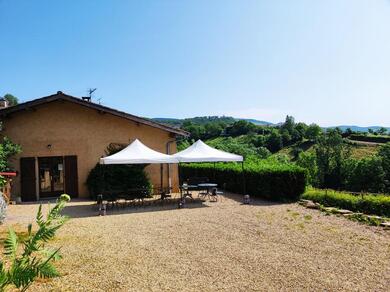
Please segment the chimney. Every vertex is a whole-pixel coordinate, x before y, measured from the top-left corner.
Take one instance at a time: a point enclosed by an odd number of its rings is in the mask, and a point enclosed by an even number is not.
[[[0,109],[7,108],[9,105],[8,99],[7,101],[5,98],[0,98]]]

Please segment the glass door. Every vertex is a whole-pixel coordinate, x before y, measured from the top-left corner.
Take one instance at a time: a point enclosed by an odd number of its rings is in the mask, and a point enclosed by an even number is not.
[[[63,161],[63,157],[38,157],[39,171],[39,180],[40,196],[41,198],[58,196],[64,193],[64,176]]]

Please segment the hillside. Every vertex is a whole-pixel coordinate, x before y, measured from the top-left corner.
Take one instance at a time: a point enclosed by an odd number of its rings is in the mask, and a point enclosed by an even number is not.
[[[173,126],[180,127],[186,122],[190,122],[194,124],[204,124],[215,121],[222,122],[227,124],[231,124],[237,121],[244,121],[252,123],[259,126],[276,126],[282,124],[280,123],[276,124],[268,121],[246,118],[237,118],[226,116],[202,116],[204,117],[183,118],[185,119],[173,118],[152,118],[151,120],[161,123],[167,124]],[[324,130],[337,128],[344,132],[349,129],[354,132],[368,133],[369,132],[376,132],[383,128],[386,129],[390,134],[390,127],[374,126],[369,126],[347,125],[339,125],[337,126],[323,127]]]

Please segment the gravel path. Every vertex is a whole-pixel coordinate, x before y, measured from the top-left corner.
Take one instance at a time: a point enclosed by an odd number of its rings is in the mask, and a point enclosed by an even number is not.
[[[105,217],[96,216],[89,202],[72,202],[66,211],[74,216],[60,231],[54,245],[63,246],[62,253],[64,257],[58,264],[63,277],[34,284],[30,291],[224,291],[389,291],[390,284],[390,232],[376,227],[371,227],[334,216],[327,216],[316,210],[306,209],[296,204],[275,204],[259,201],[249,206],[240,204],[239,197],[229,195],[217,203],[193,204],[190,208],[178,210],[172,206],[142,208],[111,212]],[[35,212],[37,205],[10,205],[8,225],[26,222]],[[1,226],[2,232],[7,227]]]

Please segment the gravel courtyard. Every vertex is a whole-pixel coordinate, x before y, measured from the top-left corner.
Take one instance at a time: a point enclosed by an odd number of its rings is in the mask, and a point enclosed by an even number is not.
[[[74,217],[61,229],[53,245],[62,247],[63,259],[57,264],[63,276],[52,280],[45,280],[33,285],[29,291],[265,291],[389,291],[390,283],[390,231],[359,224],[340,217],[325,215],[316,210],[306,209],[296,204],[280,204],[258,201],[251,205],[241,205],[237,196],[230,195],[222,198],[220,202],[193,203],[190,208],[178,210],[174,206],[150,207],[108,212],[107,216],[98,217],[89,202],[71,202],[65,211]],[[15,225],[18,230],[23,230],[25,225],[35,213],[38,206],[34,204],[10,206],[8,211],[9,217],[5,225],[0,226],[3,239],[7,225]]]

